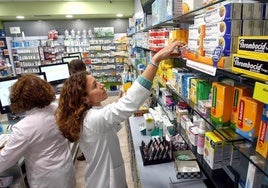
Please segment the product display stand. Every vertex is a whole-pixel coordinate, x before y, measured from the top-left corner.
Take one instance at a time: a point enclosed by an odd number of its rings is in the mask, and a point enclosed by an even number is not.
[[[143,115],[142,117],[130,117],[129,119],[129,123],[132,139],[134,150],[135,157],[137,166],[136,166],[138,174],[139,183],[142,188],[150,188],[155,187],[153,188],[173,187],[177,187],[183,186],[184,188],[188,187],[195,188],[193,187],[199,188],[206,187],[204,183],[203,184],[203,179],[197,180],[192,180],[196,183],[189,183],[189,180],[183,180],[177,179],[174,164],[173,162],[159,164],[144,166],[140,150],[140,145],[142,140],[146,143],[148,143],[151,138],[150,136],[142,135],[140,131],[139,130],[139,125],[143,123],[144,119]],[[187,181],[189,185],[189,186],[186,185],[188,184],[183,182]]]

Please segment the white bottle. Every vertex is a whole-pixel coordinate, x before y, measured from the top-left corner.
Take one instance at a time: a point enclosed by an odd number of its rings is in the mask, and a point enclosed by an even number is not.
[[[201,119],[201,120],[198,131],[197,147],[197,153],[201,155],[203,155],[204,148],[205,136],[206,128],[206,124],[204,120],[205,119]]]

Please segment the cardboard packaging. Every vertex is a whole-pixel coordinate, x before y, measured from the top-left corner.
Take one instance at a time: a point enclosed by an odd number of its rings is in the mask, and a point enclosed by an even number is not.
[[[232,57],[232,71],[239,73],[242,73],[253,77],[259,79],[266,81],[268,80],[268,61],[266,58],[250,56],[238,54],[233,54]]]
[[[240,101],[238,114],[238,121],[236,129],[236,132],[245,138],[251,141],[254,141],[257,137],[259,130],[261,120],[261,116],[263,109],[263,103],[260,102],[250,97],[248,97],[242,96]]]
[[[236,86],[234,89],[234,95],[232,109],[231,122],[230,126],[235,130],[235,129],[237,125],[238,119],[238,115],[240,100],[242,96],[250,96],[251,94],[251,89],[246,87],[244,87]]]
[[[229,126],[231,115],[232,101],[234,94],[234,87],[223,83],[217,82],[213,82],[212,85],[212,101],[211,114],[211,118],[212,122],[219,126]]]
[[[218,137],[213,133],[215,132],[206,132],[205,135],[205,141],[203,158],[206,163],[208,164],[211,169],[217,169],[222,168],[223,149],[224,144],[223,140]]]
[[[218,36],[227,37],[236,36],[240,36],[241,34],[242,21],[240,20],[224,20],[222,21],[213,23],[209,23],[205,25],[205,33],[207,37]]]
[[[268,36],[241,36],[237,38],[239,39],[238,40],[237,53],[240,54],[251,56],[262,57],[268,59]]]
[[[256,151],[260,154],[266,159],[268,156],[268,121],[262,120],[261,119],[259,134],[258,133],[258,138],[257,142]]]
[[[204,18],[206,23],[221,22],[219,21],[235,19],[241,20],[242,3],[229,3],[224,5],[221,4],[217,7],[214,8],[216,9],[212,9],[205,12],[205,16]]]
[[[263,83],[257,82],[255,82],[254,90],[253,94],[253,98],[259,101],[265,103],[263,104],[268,104],[268,85]]]
[[[253,35],[258,36],[263,35],[264,21],[262,20],[243,20],[242,27],[242,35],[245,36],[255,36]]]
[[[256,148],[256,151],[260,154],[266,159],[268,158],[268,104],[265,104],[263,110],[263,112],[260,127]]]
[[[264,3],[243,3],[242,10],[242,19],[244,20],[248,20],[252,19],[257,20],[262,20],[264,17],[265,12],[265,8],[266,8]]]
[[[223,37],[216,36],[212,37],[205,37],[203,40],[203,49],[205,52],[205,56],[208,57],[212,57],[215,49],[219,47],[221,47],[222,51],[222,56],[230,56],[232,52],[233,53],[237,51],[237,37],[227,37],[229,36]]]
[[[182,0],[182,13],[184,14],[188,12],[192,11],[201,7],[202,5],[202,0]]]

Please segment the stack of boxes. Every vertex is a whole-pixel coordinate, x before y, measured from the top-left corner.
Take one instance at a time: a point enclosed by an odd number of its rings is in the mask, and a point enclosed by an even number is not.
[[[241,19],[242,3],[222,3],[217,5],[214,9],[209,9],[205,11],[205,13],[195,17],[193,22],[202,24],[204,28],[204,34],[203,41],[200,42],[201,45],[198,49],[203,49],[203,53],[198,53],[200,52],[190,48],[186,56],[189,59],[198,62],[214,66],[215,67],[226,68],[230,67],[230,56],[232,52],[236,51],[237,45],[237,38],[241,33],[241,29],[242,23]],[[189,41],[188,46],[189,48],[189,43],[192,41]]]
[[[258,79],[260,79],[266,81],[268,80],[268,36],[242,36],[238,38],[238,48],[237,53],[233,54],[232,59],[232,71],[249,75]]]

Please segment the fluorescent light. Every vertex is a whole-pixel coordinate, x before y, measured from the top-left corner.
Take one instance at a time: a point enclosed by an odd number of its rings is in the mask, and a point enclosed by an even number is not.
[[[123,17],[123,14],[119,13],[115,15],[118,17]]]
[[[66,15],[66,18],[73,18],[73,15]]]
[[[26,17],[22,16],[16,16],[17,19],[24,19]]]

